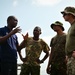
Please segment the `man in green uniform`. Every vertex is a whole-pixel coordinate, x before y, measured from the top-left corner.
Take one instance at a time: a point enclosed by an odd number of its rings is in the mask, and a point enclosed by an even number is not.
[[[67,20],[70,24],[71,25],[68,31],[66,41],[66,48],[65,48],[67,56],[67,71],[68,75],[75,75],[75,7],[67,7],[64,9],[65,10],[61,12],[63,16],[63,18],[64,18],[66,22]]]
[[[50,54],[48,63],[47,70],[46,70],[48,74],[53,75],[66,75],[66,66],[65,57],[66,59],[65,50],[66,36],[67,35],[63,32],[64,30],[64,28],[62,23],[58,21],[54,22],[56,23],[51,24],[51,28],[57,33],[51,40],[50,46],[51,48],[51,54]]]
[[[23,48],[26,48],[26,57],[24,58],[22,57],[21,52],[21,51],[19,53],[20,57],[23,62],[23,65],[22,66],[20,75],[31,75],[29,74],[34,75],[40,75],[40,64],[44,62],[47,58],[49,54],[49,50],[50,50],[48,46],[43,40],[39,38],[39,36],[41,33],[41,28],[37,26],[36,26],[33,31],[33,35],[35,36],[32,37],[28,37],[28,33],[25,37],[24,35],[24,40],[21,44],[19,49],[21,50]],[[43,59],[41,61],[39,58],[41,54],[42,50],[45,54],[45,55]]]

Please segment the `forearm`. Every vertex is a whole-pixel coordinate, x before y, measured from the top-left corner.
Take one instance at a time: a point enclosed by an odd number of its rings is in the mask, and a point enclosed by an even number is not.
[[[4,36],[1,36],[0,39],[0,44],[4,42],[12,35],[16,33],[18,33],[22,30],[18,27],[13,30],[11,30],[11,32]]]
[[[51,64],[51,60],[49,56],[48,64],[47,66],[48,68]]]
[[[47,74],[50,74],[51,68],[51,64],[50,55],[49,58],[48,64],[46,70]]]
[[[6,41],[13,33],[11,32],[6,35],[1,37],[0,38],[0,44]]]
[[[48,58],[49,54],[49,52],[47,52],[43,59],[41,61],[43,62]]]
[[[51,47],[51,51],[49,55],[48,67],[51,65],[52,58],[54,51]]]
[[[18,53],[21,60],[22,60],[23,56],[22,58],[21,51],[18,52]]]

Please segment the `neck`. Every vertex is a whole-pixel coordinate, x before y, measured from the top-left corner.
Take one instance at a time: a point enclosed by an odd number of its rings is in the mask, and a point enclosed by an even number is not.
[[[63,31],[59,31],[58,30],[57,35],[61,35],[65,33]]]
[[[70,24],[72,25],[72,24],[75,20],[75,19],[71,18],[69,21]]]
[[[8,25],[7,27],[8,27],[10,31],[13,29],[13,28]]]
[[[33,39],[37,41],[38,39],[39,41],[39,37],[33,37]]]

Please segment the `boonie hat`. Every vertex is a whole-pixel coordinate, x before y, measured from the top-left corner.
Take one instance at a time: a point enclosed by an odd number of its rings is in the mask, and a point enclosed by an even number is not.
[[[65,10],[60,13],[64,14],[66,13],[67,14],[73,14],[71,15],[75,16],[75,8],[73,7],[67,7],[64,9]]]
[[[61,27],[64,32],[64,28],[62,23],[58,21],[56,21],[56,22],[51,24],[51,28],[53,29],[53,26],[56,25]]]

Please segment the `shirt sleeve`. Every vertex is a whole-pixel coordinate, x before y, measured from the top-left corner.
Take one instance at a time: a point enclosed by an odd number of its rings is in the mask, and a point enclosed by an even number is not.
[[[50,49],[48,45],[45,41],[41,40],[43,48],[43,51],[50,51]]]

